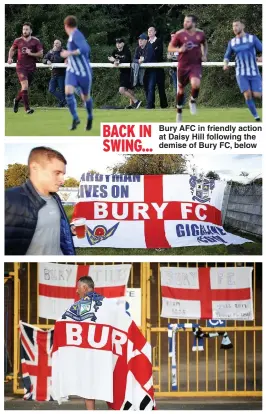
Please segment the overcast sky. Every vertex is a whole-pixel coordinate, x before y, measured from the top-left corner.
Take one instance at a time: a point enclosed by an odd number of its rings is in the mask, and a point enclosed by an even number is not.
[[[123,162],[123,156],[113,153],[103,153],[101,149],[97,149],[93,142],[94,138],[87,138],[88,142],[80,141],[75,141],[75,143],[60,143],[48,141],[44,144],[51,147],[62,153],[68,161],[66,177],[70,176],[79,179],[83,172],[93,169],[101,173],[108,173],[108,168],[119,162]],[[209,153],[205,155],[196,154],[192,156],[188,156],[188,172],[191,172],[191,165],[196,166],[198,173],[205,172],[212,170],[219,174],[221,179],[230,180],[247,181],[238,175],[243,171],[249,172],[248,182],[254,178],[260,175],[262,171],[262,155],[217,155]],[[5,169],[8,164],[19,163],[26,164],[30,150],[36,146],[36,143],[10,143],[5,145]]]

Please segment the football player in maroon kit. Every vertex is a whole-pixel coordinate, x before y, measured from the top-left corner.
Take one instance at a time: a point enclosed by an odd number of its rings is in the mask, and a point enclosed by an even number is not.
[[[178,90],[176,104],[177,102],[177,122],[182,122],[182,111],[185,101],[185,86],[190,82],[191,88],[191,95],[189,103],[191,114],[196,115],[196,100],[198,96],[202,74],[202,61],[207,62],[207,43],[204,32],[196,28],[197,18],[193,15],[187,15],[184,20],[184,29],[178,31],[172,39],[168,47],[168,52],[176,52],[179,54],[178,67]]]
[[[33,75],[36,69],[36,62],[38,58],[42,58],[43,54],[43,48],[38,38],[32,36],[32,27],[30,23],[27,22],[23,24],[22,31],[22,37],[15,39],[9,51],[8,60],[8,64],[13,63],[13,56],[17,50],[17,59],[16,70],[19,81],[21,85],[21,89],[18,94],[14,100],[13,109],[16,114],[18,111],[19,103],[22,99],[24,106],[25,110],[27,114],[32,114],[34,110],[30,108],[29,103],[28,93],[28,89],[33,79]]]

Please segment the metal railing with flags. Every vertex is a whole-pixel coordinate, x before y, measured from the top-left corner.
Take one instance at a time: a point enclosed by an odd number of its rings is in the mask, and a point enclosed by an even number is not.
[[[168,397],[174,396],[185,397],[227,397],[231,396],[254,397],[262,397],[262,263],[160,263],[147,262],[143,263],[131,263],[131,269],[127,287],[141,289],[141,320],[140,327],[148,342],[152,344],[153,354],[153,368],[154,386],[157,396]],[[185,267],[194,271],[201,268],[200,274],[211,268],[217,269],[229,267],[240,268],[253,268],[252,280],[252,306],[254,316],[253,320],[219,320],[172,318],[162,317],[162,297],[161,272],[162,267],[172,268]],[[5,268],[8,272],[9,278],[9,283],[13,283],[13,308],[7,308],[7,312],[14,314],[14,325],[9,327],[9,331],[13,330],[12,344],[9,344],[9,355],[13,355],[12,361],[13,375],[13,389],[15,394],[24,394],[21,382],[21,362],[19,332],[19,320],[42,329],[49,330],[54,326],[54,321],[40,317],[37,310],[40,304],[40,298],[38,286],[38,263],[7,263]],[[178,326],[174,336],[176,352],[174,361],[170,358],[168,347],[169,324]],[[224,348],[220,350],[221,340],[228,344],[225,332],[232,342],[233,348],[228,351]],[[176,390],[172,388],[174,373],[176,377]],[[204,351],[200,344],[202,332],[204,340]],[[239,294],[244,294],[248,293],[242,285]],[[83,266],[93,266],[95,263],[82,263]],[[197,348],[193,349],[195,338],[197,339]],[[198,294],[198,289],[195,289],[194,296]],[[199,294],[199,299],[203,299]]]

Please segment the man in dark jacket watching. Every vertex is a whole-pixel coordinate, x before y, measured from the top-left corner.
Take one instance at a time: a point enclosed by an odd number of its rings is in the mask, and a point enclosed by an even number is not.
[[[56,193],[64,182],[64,178],[67,162],[61,153],[48,147],[36,147],[30,152],[28,160],[29,178],[26,183],[21,186],[8,189],[5,194],[5,254],[10,255],[74,255],[75,253],[72,237],[76,232],[74,226],[70,226],[65,212],[59,197]]]
[[[149,43],[151,44],[154,50],[156,60],[155,61],[159,63],[164,61],[163,52],[163,43],[161,39],[156,36],[157,33],[155,27],[150,27],[148,30]],[[157,68],[155,69],[156,77],[156,83],[154,87],[158,86],[159,97],[160,101],[160,107],[165,109],[168,105],[167,99],[165,91],[165,75],[164,68]]]
[[[152,45],[148,41],[148,36],[144,33],[139,36],[138,41],[139,45],[136,49],[133,61],[140,64],[145,63],[152,63],[156,62],[154,51]],[[152,109],[156,107],[154,103],[155,99],[155,91],[156,73],[154,68],[145,68],[144,83],[144,88],[146,96],[146,102],[147,100],[146,109]]]
[[[141,101],[137,99],[134,93],[131,78],[131,68],[120,68],[119,89],[119,93],[129,98],[132,103],[127,108],[133,109],[137,109],[141,106]],[[112,55],[108,57],[108,60],[114,64],[115,66],[119,66],[119,64],[124,63],[131,63],[131,53],[129,47],[125,43],[123,38],[116,38],[116,49],[113,50]]]
[[[66,68],[52,68],[51,74],[51,78],[49,84],[49,92],[54,95],[58,102],[58,107],[63,107],[66,105],[64,89],[65,89],[65,74]],[[52,49],[44,56],[43,63],[46,64],[51,65],[55,63],[64,63],[64,59],[60,55],[62,49],[61,40],[55,40]]]

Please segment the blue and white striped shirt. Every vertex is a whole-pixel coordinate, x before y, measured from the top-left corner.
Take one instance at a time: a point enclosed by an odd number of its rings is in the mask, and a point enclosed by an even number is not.
[[[76,28],[69,37],[67,45],[67,50],[71,51],[79,49],[80,54],[76,56],[69,56],[68,59],[67,70],[74,74],[78,76],[85,77],[90,77],[91,72],[90,61],[90,47],[85,38],[83,34]]]
[[[262,44],[258,38],[254,35],[246,33],[241,37],[236,37],[230,40],[228,44],[224,59],[225,60],[229,61],[232,54],[235,54],[236,70],[236,76],[257,76],[260,74],[256,60],[256,52],[262,52]]]

